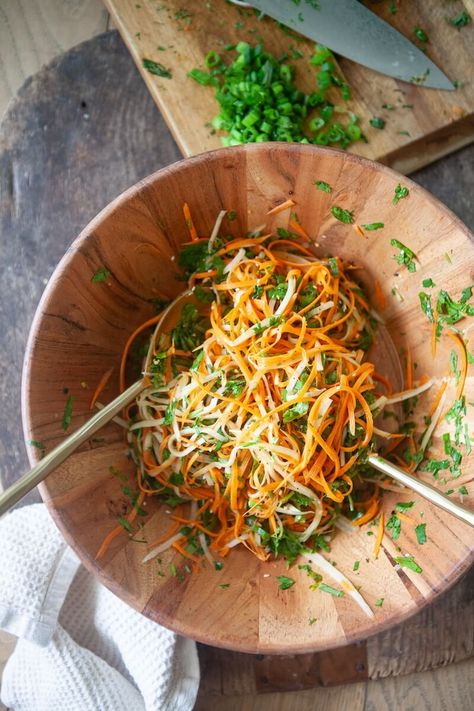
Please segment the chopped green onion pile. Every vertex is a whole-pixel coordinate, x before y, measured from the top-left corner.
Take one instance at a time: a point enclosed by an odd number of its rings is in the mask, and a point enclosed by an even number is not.
[[[212,121],[213,128],[228,133],[221,139],[225,146],[256,142],[279,141],[310,143],[322,145],[330,144],[345,148],[355,141],[363,139],[357,116],[346,109],[332,104],[327,95],[330,89],[338,88],[343,102],[350,99],[350,88],[337,74],[333,56],[330,50],[321,45],[317,45],[309,63],[317,68],[314,93],[306,94],[298,89],[294,81],[294,67],[264,51],[262,44],[252,46],[246,42],[239,42],[235,47],[237,55],[229,65],[213,50],[206,55],[207,72],[195,67],[188,75],[200,84],[215,87],[220,112]]]

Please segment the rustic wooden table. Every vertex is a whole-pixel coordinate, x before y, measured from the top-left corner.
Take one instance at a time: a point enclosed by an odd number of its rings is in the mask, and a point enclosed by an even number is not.
[[[161,120],[118,40],[108,38],[91,45],[85,53],[71,55],[68,62],[58,63],[54,97],[45,90],[44,74],[27,83],[12,106],[0,132],[0,247],[2,251],[0,314],[3,400],[11,405],[1,418],[0,470],[4,481],[11,481],[27,466],[21,435],[19,392],[20,368],[28,327],[43,286],[64,250],[83,225],[117,193],[147,173],[180,157]],[[233,678],[234,689],[222,675],[223,695],[216,695],[216,669],[205,668],[198,709],[280,709],[284,711],[315,708],[334,709],[394,709],[400,705],[416,709],[462,709],[474,707],[474,662],[470,660],[433,671],[342,686],[281,693],[255,694],[247,678]],[[32,0],[28,5],[0,0],[0,15],[9,21],[0,25],[0,60],[4,69],[0,77],[0,106],[7,96],[5,77],[12,78],[12,47],[21,58],[29,46],[25,38],[27,30],[34,36],[33,48],[43,48],[35,57],[49,58],[75,40],[73,23],[81,33],[91,34],[106,28],[108,19],[97,2],[75,2],[75,15],[67,17],[72,5],[60,0]],[[474,208],[468,187],[474,177],[474,151],[470,148],[414,176],[455,210],[469,224],[474,224]],[[432,634],[439,648],[438,665],[469,656],[473,652],[472,603],[468,585],[452,610],[464,608],[468,618],[459,624],[458,644],[453,647],[451,623],[436,616],[436,608],[427,614],[418,632],[422,635]],[[413,667],[400,654],[409,629],[399,628],[386,640],[390,647],[379,651],[393,660],[384,673],[423,669],[434,663],[419,659]],[[102,93],[77,74],[85,71],[89,78],[98,76],[106,89]],[[0,668],[12,645],[2,636],[0,640]],[[34,62],[18,62],[27,72],[36,69]],[[112,96],[115,109],[113,119],[107,120]],[[108,145],[107,162],[99,146]],[[67,31],[61,35],[61,11]],[[416,633],[411,652],[415,657]],[[75,130],[60,131],[66,125]],[[89,63],[79,65],[89,56]]]

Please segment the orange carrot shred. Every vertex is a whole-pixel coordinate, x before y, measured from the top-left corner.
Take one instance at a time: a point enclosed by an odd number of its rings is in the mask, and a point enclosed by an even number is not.
[[[114,368],[112,367],[103,374],[94,392],[89,405],[89,409],[92,410],[98,398],[105,388],[113,372]]]
[[[379,554],[384,533],[384,514],[383,510],[380,514],[378,526],[377,534],[374,547],[374,555],[377,560]]]

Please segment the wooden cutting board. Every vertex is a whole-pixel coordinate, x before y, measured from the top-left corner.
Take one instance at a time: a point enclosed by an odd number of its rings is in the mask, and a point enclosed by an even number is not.
[[[340,60],[340,69],[351,87],[353,96],[350,107],[360,118],[368,143],[358,142],[349,150],[386,164],[404,173],[409,173],[474,140],[474,84],[471,79],[474,62],[474,22],[458,31],[446,21],[465,9],[470,10],[474,19],[474,0],[448,2],[395,0],[396,14],[390,14],[388,0],[366,4],[413,41],[415,27],[422,27],[430,38],[426,46],[428,55],[453,80],[465,83],[464,87],[452,92],[422,88],[388,78],[347,60]],[[181,0],[104,0],[183,155],[188,156],[221,146],[220,138],[209,131],[209,122],[218,112],[213,88],[200,86],[186,75],[194,66],[205,69],[204,58],[208,51],[215,50],[225,55],[224,45],[242,40],[252,43],[263,41],[265,48],[277,56],[296,47],[305,57],[292,61],[296,69],[296,83],[307,92],[315,90],[315,71],[307,62],[313,51],[314,43],[287,35],[271,19],[258,20],[253,10],[238,8],[222,0],[196,0],[192,2]],[[145,58],[159,62],[172,72],[172,79],[155,77],[142,67]],[[370,127],[369,120],[377,115],[387,122],[383,130]],[[394,105],[392,110],[382,108],[384,104]]]

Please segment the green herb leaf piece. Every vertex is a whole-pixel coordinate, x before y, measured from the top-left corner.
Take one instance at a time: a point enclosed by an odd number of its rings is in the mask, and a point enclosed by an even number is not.
[[[97,270],[92,277],[91,280],[92,283],[98,283],[106,281],[109,277],[110,273],[106,268],[102,267]]]
[[[422,545],[427,542],[426,529],[426,525],[427,524],[424,523],[420,524],[415,527],[415,531],[418,543]]]
[[[374,223],[364,224],[363,223],[362,228],[367,231],[373,231],[378,230],[384,228],[384,223],[380,222],[376,222]]]
[[[126,518],[122,517],[118,517],[117,521],[127,532],[132,533],[133,533],[133,528],[131,524]]]
[[[73,396],[69,395],[68,399],[67,399],[63,414],[62,421],[62,428],[65,432],[69,428],[72,419],[73,407],[74,400]]]
[[[427,43],[429,40],[428,36],[425,31],[421,28],[416,26],[413,30],[413,32],[416,37],[416,38],[422,42]]]
[[[407,187],[403,186],[399,183],[395,189],[394,196],[392,200],[392,202],[395,206],[402,199],[406,198],[409,194],[409,190]]]
[[[327,182],[323,181],[315,181],[314,184],[318,190],[324,191],[324,192],[328,193],[328,194],[332,192],[332,188]]]
[[[309,408],[309,402],[299,402],[285,410],[283,414],[283,423],[287,424],[292,421],[301,417],[306,414]]]
[[[291,588],[295,583],[293,579],[283,575],[277,576],[277,578],[279,582],[279,589],[284,590]]]
[[[384,598],[380,598],[375,601],[374,605],[378,607],[382,607],[384,602]]]
[[[337,206],[331,207],[331,212],[334,217],[341,222],[347,224],[354,224],[354,217],[352,212]]]
[[[340,590],[337,589],[323,582],[319,583],[318,589],[322,591],[330,594],[336,597],[340,597],[344,596],[344,591]]]
[[[398,502],[395,507],[395,511],[399,512],[403,512],[413,507],[415,502],[413,501],[409,501],[411,502]]]
[[[160,77],[165,78],[171,79],[172,77],[171,71],[165,67],[161,63],[145,58],[143,61],[143,66],[146,70],[152,74]]]
[[[416,272],[416,265],[415,261],[416,257],[415,253],[409,248],[398,240],[396,239],[391,239],[390,242],[391,245],[399,249],[399,254],[392,257],[401,265],[405,265],[409,272]]]
[[[43,456],[46,448],[45,444],[37,440],[29,440],[29,444],[33,447],[39,450]]]
[[[471,17],[466,11],[462,11],[457,15],[453,17],[449,20],[449,24],[458,29],[459,30],[464,27],[471,23]]]
[[[336,278],[340,275],[338,262],[337,258],[331,257],[330,257],[328,261],[330,270],[332,275]]]
[[[386,122],[383,118],[379,117],[373,117],[369,122],[372,127],[379,129],[384,129],[386,124]]]
[[[417,573],[422,573],[422,569],[416,562],[413,556],[401,556],[394,558],[395,562],[401,566],[409,569]]]
[[[163,424],[168,426],[172,424],[174,419],[175,413],[178,403],[178,401],[174,399],[170,403],[165,410],[165,414]]]
[[[397,540],[399,538],[401,531],[401,522],[399,518],[393,513],[388,520],[386,526],[387,530],[391,531],[391,536],[393,540]]]

